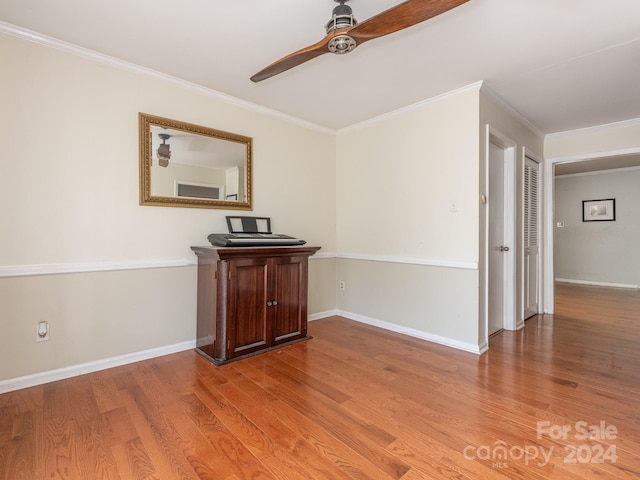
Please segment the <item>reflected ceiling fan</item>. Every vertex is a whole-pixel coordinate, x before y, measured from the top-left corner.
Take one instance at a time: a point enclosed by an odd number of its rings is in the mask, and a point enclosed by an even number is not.
[[[358,23],[353,16],[351,7],[344,4],[349,0],[333,0],[340,4],[333,9],[333,15],[325,27],[327,33],[324,39],[312,45],[286,56],[266,67],[251,77],[252,82],[259,82],[290,69],[325,53],[345,54],[353,50],[356,46],[373,39],[402,30],[427,20],[465,3],[470,0],[408,0],[362,22]]]

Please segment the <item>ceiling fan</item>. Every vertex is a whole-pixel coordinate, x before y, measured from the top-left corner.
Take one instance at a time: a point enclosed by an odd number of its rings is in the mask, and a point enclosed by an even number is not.
[[[259,82],[290,69],[325,53],[345,54],[353,50],[356,46],[373,39],[402,30],[427,20],[465,3],[470,0],[408,0],[362,22],[358,23],[353,16],[351,7],[344,4],[349,0],[333,0],[340,4],[333,9],[332,17],[326,25],[326,35],[321,41],[286,56],[266,67],[251,77],[252,82]]]

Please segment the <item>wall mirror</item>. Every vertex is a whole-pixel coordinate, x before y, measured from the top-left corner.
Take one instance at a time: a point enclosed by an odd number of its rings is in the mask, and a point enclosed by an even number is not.
[[[140,205],[252,210],[251,188],[252,178],[252,138],[214,129],[143,113],[139,113],[140,169]]]

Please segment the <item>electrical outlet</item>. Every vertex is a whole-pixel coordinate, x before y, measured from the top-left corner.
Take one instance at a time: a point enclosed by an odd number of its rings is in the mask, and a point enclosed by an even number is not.
[[[346,290],[346,286],[344,281],[340,281],[339,284],[339,290],[344,291]]]
[[[36,326],[36,342],[48,341],[49,339],[49,327],[48,322],[44,321],[40,321]]]

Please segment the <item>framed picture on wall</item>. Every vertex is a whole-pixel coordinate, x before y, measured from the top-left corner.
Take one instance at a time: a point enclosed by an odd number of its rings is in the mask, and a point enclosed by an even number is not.
[[[598,200],[590,200],[582,201],[583,207],[583,222],[598,221],[615,221],[615,199],[602,199]]]

